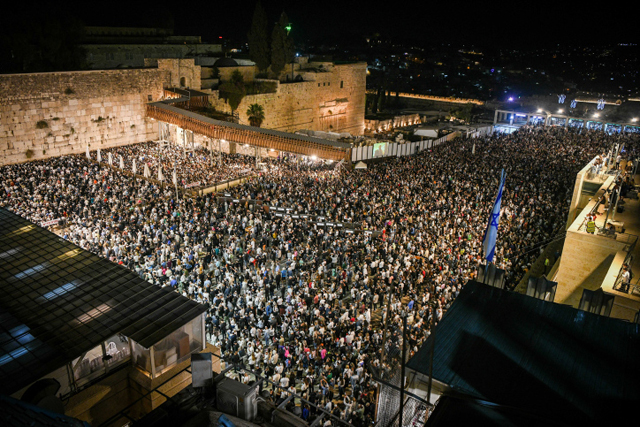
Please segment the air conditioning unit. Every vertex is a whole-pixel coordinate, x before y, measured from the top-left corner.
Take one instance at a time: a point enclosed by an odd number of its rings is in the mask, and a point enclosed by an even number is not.
[[[195,353],[191,355],[192,381],[192,387],[205,387],[211,385],[213,380],[212,359],[211,353]]]
[[[257,391],[255,387],[250,387],[237,381],[226,378],[216,384],[216,402],[217,409],[228,414],[233,415],[248,421],[253,421],[257,413],[257,402],[256,395]]]

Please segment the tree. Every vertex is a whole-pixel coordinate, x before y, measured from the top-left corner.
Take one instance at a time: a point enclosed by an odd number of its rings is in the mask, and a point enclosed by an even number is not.
[[[242,74],[239,70],[235,69],[232,73],[230,81],[235,86],[244,88],[244,78]]]
[[[462,120],[466,122],[470,122],[471,120],[473,109],[473,104],[467,103],[460,107],[450,111],[450,115],[458,119]]]
[[[238,70],[234,70],[231,77],[230,81],[222,84],[220,87],[220,93],[223,97],[227,99],[230,107],[234,113],[237,110],[242,100],[246,94],[246,90],[242,74]]]
[[[293,60],[293,51],[294,49],[292,40],[288,35],[287,27],[290,28],[288,18],[285,12],[283,11],[277,24],[274,26],[271,39],[271,70],[277,77],[288,62]]]
[[[265,118],[264,109],[260,104],[254,103],[249,106],[246,113],[248,117],[249,122],[251,126],[260,127],[263,122]]]
[[[250,31],[247,36],[248,36],[250,59],[255,62],[260,72],[266,72],[269,66],[269,51],[267,15],[259,0],[254,11],[252,23]]]

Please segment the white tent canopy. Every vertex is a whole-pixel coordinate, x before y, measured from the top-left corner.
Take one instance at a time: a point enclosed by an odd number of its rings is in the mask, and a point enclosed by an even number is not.
[[[433,129],[419,128],[414,131],[414,135],[418,136],[422,136],[430,138],[437,138],[438,136],[438,131],[435,129]]]
[[[354,168],[357,169],[367,169],[367,165],[363,162],[361,161],[357,163],[356,164]]]

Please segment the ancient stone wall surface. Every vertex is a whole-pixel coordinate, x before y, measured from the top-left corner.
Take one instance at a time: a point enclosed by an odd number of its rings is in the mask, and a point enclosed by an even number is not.
[[[169,72],[157,69],[137,69],[133,70],[111,70],[0,75],[0,164],[13,163],[74,153],[83,153],[89,143],[91,150],[157,139],[157,124],[145,118],[145,103],[160,100],[163,94],[163,87],[169,84]]]
[[[361,63],[323,66],[323,72],[306,72],[300,69],[293,72],[304,76],[305,82],[279,83],[275,93],[248,95],[242,101],[238,109],[241,124],[250,124],[246,112],[251,104],[257,103],[263,106],[266,118],[261,127],[290,132],[304,129],[320,131],[339,132],[348,132],[354,135],[361,135],[364,131],[365,98],[366,82],[366,63]],[[212,104],[218,111],[231,112],[225,100],[211,96]]]
[[[159,69],[169,72],[170,78],[170,85],[173,87],[185,87],[198,90],[201,88],[201,66],[195,65],[195,61],[192,57],[187,59],[158,59],[157,61]]]

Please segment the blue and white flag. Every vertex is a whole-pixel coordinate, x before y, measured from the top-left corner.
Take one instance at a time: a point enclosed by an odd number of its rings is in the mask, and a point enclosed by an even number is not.
[[[488,224],[483,241],[483,247],[485,258],[488,262],[493,262],[495,250],[501,206],[502,193],[504,188],[506,175],[503,168],[501,173],[501,177],[498,194]]]

